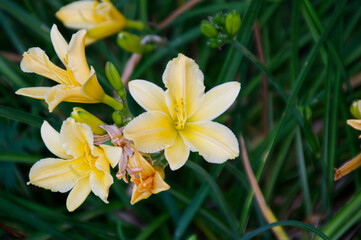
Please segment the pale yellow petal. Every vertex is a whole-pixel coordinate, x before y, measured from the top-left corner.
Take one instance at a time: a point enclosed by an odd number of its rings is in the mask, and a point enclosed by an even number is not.
[[[236,82],[228,82],[230,83],[225,83],[216,87],[215,87],[206,93],[204,100],[201,106],[198,110],[188,121],[191,122],[206,120],[212,120],[220,115],[230,107],[237,97],[240,90],[240,83]]]
[[[99,145],[103,150],[105,155],[107,158],[113,169],[117,164],[118,164],[121,158],[122,154],[122,149],[121,147],[106,145]]]
[[[46,146],[52,153],[61,158],[65,159],[69,159],[72,157],[68,155],[67,155],[62,147],[60,135],[47,121],[44,121],[41,127],[41,136]]]
[[[106,160],[105,156],[102,156],[97,158],[95,165],[96,169],[93,169],[90,174],[89,181],[92,192],[106,203],[108,203],[107,196],[108,198],[109,190],[110,187],[113,183],[113,178],[110,174],[110,170],[108,161]]]
[[[89,183],[89,177],[84,177],[78,182],[69,194],[66,202],[66,206],[69,212],[71,212],[78,208],[86,199],[89,194],[91,191]]]
[[[93,149],[93,134],[90,127],[83,123],[77,123],[73,118],[69,117],[66,121],[64,121],[60,131],[62,146],[66,153],[76,158],[84,156],[85,152]]]
[[[356,129],[361,131],[361,120],[357,119],[349,119],[351,120],[347,120],[347,124]]]
[[[89,98],[85,96],[81,93],[81,87],[77,87],[70,85],[65,85],[59,84],[49,89],[45,95],[45,100],[47,103],[49,107],[49,111],[52,112],[55,107],[59,104],[64,101],[68,102],[87,103],[96,103],[100,102]]]
[[[97,23],[100,21],[96,18],[95,13],[95,2],[93,1],[76,1],[74,2],[69,4],[59,9],[60,10],[56,13],[56,17],[61,21],[62,21],[65,26],[69,28],[80,29],[87,29],[92,27]]]
[[[205,158],[208,162],[215,163],[222,163],[229,159],[235,159],[239,154],[239,147],[237,139],[230,129],[225,126],[221,124],[209,121],[203,121],[205,122],[188,123],[184,129],[180,133],[182,136],[185,143],[189,146],[192,151],[196,151]]]
[[[158,171],[156,172],[154,176],[153,182],[152,193],[155,194],[159,193],[160,192],[168,190],[170,187],[162,178]]]
[[[196,63],[191,59],[187,57],[180,53],[177,58],[175,58],[168,63],[166,68],[163,74],[163,81],[167,89],[166,94],[166,102],[170,112],[175,120],[176,111],[175,113],[176,104],[180,104],[181,100],[185,103],[186,107],[186,116],[191,117],[198,109],[202,103],[204,98],[204,93],[205,87],[203,81],[204,77],[203,74]]]
[[[27,184],[31,184],[56,192],[66,192],[73,188],[76,183],[80,177],[75,170],[76,169],[83,172],[83,166],[78,164],[76,160],[67,160],[51,158],[47,158],[39,161],[34,164],[30,170],[29,176],[30,180]],[[70,167],[75,164],[74,168]]]
[[[129,91],[132,96],[137,103],[143,108],[148,111],[155,110],[159,110],[164,112],[168,112],[168,109],[166,105],[165,98],[165,91],[156,85],[150,82],[142,80],[134,80],[129,82]]]
[[[66,65],[68,44],[64,38],[59,31],[56,25],[54,24],[53,23],[50,34],[52,43],[55,50],[59,58],[66,67]]]
[[[29,88],[22,88],[18,90],[15,92],[16,94],[25,96],[37,99],[44,99],[46,94],[50,89],[50,87],[31,87]]]
[[[139,192],[138,189],[137,185],[134,185],[133,188],[132,195],[130,203],[133,205],[141,200],[149,198],[152,194],[152,192],[150,191]]]
[[[37,47],[29,48],[28,52],[23,53],[23,58],[20,64],[21,70],[28,73],[35,73],[37,74],[53,80],[59,83],[69,84],[68,75],[65,70],[60,68],[51,62],[45,52],[41,49]]]
[[[189,146],[186,146],[182,138],[178,133],[176,139],[174,143],[171,147],[165,149],[164,153],[169,165],[172,170],[176,170],[183,166],[187,160],[189,156],[190,151],[188,147]]]
[[[82,85],[89,77],[90,73],[90,70],[86,59],[85,52],[85,42],[86,30],[79,30],[77,33],[73,34],[73,35],[69,44],[67,53],[68,55],[68,69],[72,72],[75,79],[78,83]]]
[[[127,125],[124,130],[124,137],[128,139],[133,140],[136,148],[140,151],[148,153],[151,153],[159,151],[173,145],[177,133],[173,125],[173,120],[166,114],[160,111],[151,111],[142,114],[135,118],[130,122]]]
[[[95,71],[92,66],[89,78],[86,81],[81,88],[81,91],[82,95],[88,98],[98,102],[101,102],[105,94],[103,89],[100,85],[97,79],[95,72]]]

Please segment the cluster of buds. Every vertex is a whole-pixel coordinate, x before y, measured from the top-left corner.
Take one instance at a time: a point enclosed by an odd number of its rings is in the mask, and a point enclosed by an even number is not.
[[[226,43],[234,40],[239,30],[241,23],[241,19],[239,13],[234,10],[226,14],[221,13],[217,13],[214,17],[211,17],[207,20],[203,20],[200,27],[202,32],[205,36],[209,38],[207,45],[211,47],[221,47]]]

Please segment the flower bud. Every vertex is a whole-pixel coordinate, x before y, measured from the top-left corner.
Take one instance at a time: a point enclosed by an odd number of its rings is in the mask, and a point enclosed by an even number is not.
[[[210,47],[214,47],[213,48],[219,47],[219,46],[218,42],[216,38],[211,38],[207,41],[207,45]]]
[[[78,107],[74,107],[71,116],[77,122],[84,123],[88,125],[92,129],[93,133],[99,135],[103,135],[107,133],[104,129],[100,128],[99,125],[103,125],[107,124],[105,123],[95,116],[82,108]]]
[[[118,45],[125,50],[133,53],[137,53],[141,54],[143,53],[152,51],[155,48],[152,46],[147,44],[143,45],[142,46],[141,40],[143,40],[139,36],[123,31],[118,34],[117,41]]]
[[[217,37],[218,33],[218,31],[216,29],[210,22],[206,20],[202,20],[200,28],[202,33],[206,36],[210,38]]]
[[[125,92],[124,88],[123,83],[119,74],[113,63],[109,62],[107,62],[105,68],[106,77],[114,89],[115,89],[119,96],[120,97],[123,99],[125,96],[126,95]]]
[[[358,101],[354,101],[350,107],[350,111],[352,115],[358,119],[361,119],[361,110],[360,112],[361,106],[361,100],[356,100]]]
[[[229,36],[230,37],[234,37],[237,33],[240,27],[241,23],[241,19],[239,13],[236,11],[234,10],[227,14],[227,15],[225,19],[225,28],[226,32]]]
[[[121,126],[123,123],[124,113],[121,111],[114,111],[112,114],[112,116],[113,120],[116,125]]]

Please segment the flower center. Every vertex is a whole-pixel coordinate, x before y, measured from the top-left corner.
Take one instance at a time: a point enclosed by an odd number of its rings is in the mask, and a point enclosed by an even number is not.
[[[176,129],[179,130],[183,129],[185,127],[186,119],[187,121],[186,110],[186,106],[184,101],[182,97],[180,100],[180,102],[175,102],[175,108],[176,118],[174,122],[175,126]]]

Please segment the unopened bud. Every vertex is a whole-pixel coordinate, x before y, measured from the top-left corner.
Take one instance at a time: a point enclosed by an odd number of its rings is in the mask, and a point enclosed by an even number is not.
[[[148,52],[154,49],[154,46],[148,45],[149,44],[142,45],[141,40],[143,40],[139,36],[132,34],[128,32],[123,31],[118,34],[117,41],[118,45],[125,50],[134,53],[138,53],[140,54]]]
[[[225,29],[229,37],[234,37],[237,33],[240,27],[241,23],[241,19],[239,13],[236,11],[234,10],[227,14],[227,15],[225,19]]]
[[[350,111],[352,115],[358,119],[361,119],[361,100],[356,100],[358,101],[354,101],[350,107]]]
[[[108,62],[107,61],[105,68],[106,77],[112,86],[117,92],[120,98],[121,96],[122,100],[125,96],[126,95],[125,92],[121,78],[117,70],[113,64],[114,63]]]
[[[112,117],[115,124],[119,126],[122,126],[123,122],[124,114],[122,111],[115,111],[112,113]]]
[[[76,122],[84,123],[88,125],[92,129],[93,133],[97,134],[98,135],[102,135],[106,134],[106,131],[98,126],[107,124],[105,123],[95,116],[82,108],[78,107],[74,107],[73,110],[72,114],[71,112],[71,117],[74,118]]]
[[[219,46],[218,42],[216,38],[211,38],[207,41],[207,45],[210,47],[214,47],[213,48],[219,47]]]
[[[200,28],[202,33],[206,36],[210,38],[217,37],[218,33],[218,32],[214,26],[207,20],[202,20]]]

